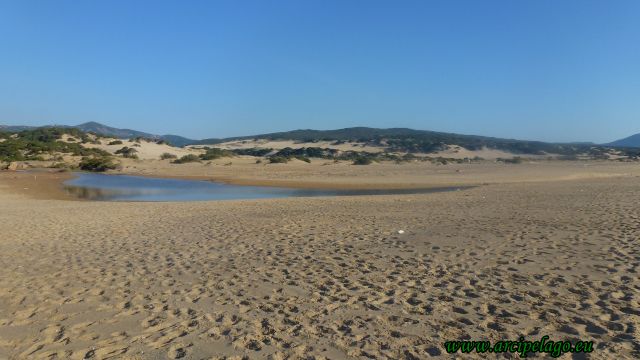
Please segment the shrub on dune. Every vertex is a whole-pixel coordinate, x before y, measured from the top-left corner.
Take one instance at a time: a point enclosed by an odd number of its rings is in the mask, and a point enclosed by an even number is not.
[[[272,163],[286,163],[290,160],[288,158],[280,156],[271,156],[273,157],[269,157],[269,162]]]
[[[178,157],[175,155],[170,153],[166,153],[161,154],[160,159],[162,160],[171,159],[175,159]]]
[[[103,172],[109,170],[115,169],[117,164],[114,164],[110,158],[106,157],[86,157],[82,159],[79,165],[81,170],[97,172]]]
[[[233,153],[227,150],[216,148],[211,148],[207,149],[205,154],[200,155],[200,159],[205,160],[213,160],[218,159],[224,157],[229,157],[233,155]]]
[[[180,164],[194,162],[198,162],[201,160],[200,159],[197,155],[191,154],[187,154],[189,155],[185,155],[180,158],[179,158],[171,162],[175,164]]]
[[[136,149],[134,149],[126,146],[122,148],[116,151],[115,150],[115,154],[121,154],[123,157],[128,158],[136,159],[139,157],[135,154],[138,152]]]
[[[358,157],[353,161],[353,165],[369,165],[373,162],[372,161],[370,158],[366,157]]]

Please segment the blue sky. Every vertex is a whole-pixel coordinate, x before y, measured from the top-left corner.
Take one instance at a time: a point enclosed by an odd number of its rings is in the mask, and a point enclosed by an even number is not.
[[[162,134],[171,133],[195,138],[245,135],[302,128],[330,129],[354,126],[401,127],[546,141],[611,141],[640,131],[640,1],[537,0],[523,1],[457,0],[425,1],[276,1],[63,1],[0,0],[0,124],[75,124],[90,121]]]

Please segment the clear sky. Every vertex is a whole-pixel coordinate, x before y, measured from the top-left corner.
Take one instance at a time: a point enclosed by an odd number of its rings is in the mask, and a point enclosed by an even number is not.
[[[609,141],[640,132],[640,0],[535,0],[511,0],[373,1],[369,0],[215,1],[130,1],[0,0],[0,125],[76,124],[91,121],[160,134],[171,133],[195,138],[245,135],[302,128],[329,129],[356,126],[399,127],[548,141]]]

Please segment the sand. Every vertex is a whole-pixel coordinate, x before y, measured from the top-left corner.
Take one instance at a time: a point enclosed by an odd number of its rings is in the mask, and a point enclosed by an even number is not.
[[[640,357],[639,249],[638,245],[640,178],[637,164],[591,163],[585,168],[564,163],[500,168],[433,168],[403,168],[335,166],[317,180],[325,184],[376,184],[434,184],[458,177],[460,183],[485,181],[489,184],[464,191],[418,195],[278,199],[190,203],[105,203],[48,199],[46,189],[38,195],[20,192],[15,173],[0,173],[0,350],[0,358],[124,359],[317,358],[421,359],[446,355],[441,345],[446,340],[467,339],[514,340],[521,336],[534,341],[547,334],[554,340],[573,339],[595,341],[594,359],[631,359]],[[289,168],[242,172],[252,167],[228,166],[224,176],[253,180],[303,181],[321,172],[322,165],[293,165]],[[41,179],[56,184],[61,179]]]
[[[360,142],[346,142],[337,144],[335,141],[325,141],[307,142],[287,140],[279,140],[257,139],[255,140],[244,140],[224,142],[223,143],[207,145],[194,145],[186,147],[188,148],[201,148],[204,146],[215,147],[225,149],[240,149],[263,148],[270,148],[276,150],[287,148],[293,148],[314,147],[334,149],[341,151],[364,151],[374,153],[384,152],[385,147],[379,146],[373,146]]]
[[[334,141],[324,141],[308,142],[285,140],[254,139],[252,140],[241,140],[209,145],[194,145],[186,147],[189,149],[199,149],[205,146],[216,147],[226,149],[236,149],[269,148],[278,150],[289,147],[293,149],[307,147],[316,147],[333,149],[341,151],[364,151],[372,153],[379,153],[391,150],[386,146],[379,146],[371,145],[361,142],[351,142],[337,143]],[[431,153],[417,153],[416,156],[443,157],[453,159],[462,159],[466,158],[471,159],[478,157],[488,160],[494,160],[499,158],[508,159],[518,156],[533,159],[544,159],[550,156],[555,158],[559,154],[549,154],[541,155],[523,154],[517,155],[513,153],[494,149],[484,148],[477,150],[469,150],[457,145],[445,145],[446,149],[444,150]],[[397,153],[401,155],[404,153]]]
[[[4,191],[13,194],[18,194],[28,198],[35,199],[80,200],[62,190],[62,183],[67,180],[73,178],[73,173],[69,172],[52,169],[33,169],[28,171],[0,171],[0,188],[4,188]]]
[[[433,153],[423,154],[419,154],[425,156],[436,157],[440,156],[445,158],[462,159],[466,158],[471,159],[478,157],[487,160],[495,160],[500,158],[505,159],[510,159],[518,155],[510,152],[488,148],[484,147],[478,150],[469,150],[463,147],[455,145],[448,145],[446,150]],[[539,160],[544,159],[550,156],[555,158],[559,155],[556,154],[547,154],[543,155],[523,154],[518,157],[529,159],[537,159]]]
[[[122,158],[122,169],[114,172],[139,175],[207,179],[245,185],[288,186],[294,187],[351,188],[416,188],[442,186],[496,184],[604,178],[640,175],[640,167],[635,163],[603,161],[527,161],[522,164],[512,164],[485,162],[439,165],[419,161],[398,165],[391,162],[374,163],[367,166],[358,166],[345,161],[337,162],[313,158],[310,164],[297,160],[284,164],[255,164],[255,158],[246,156],[237,156],[198,163],[172,164],[167,160],[161,161],[138,161]]]
[[[88,148],[98,148],[109,152],[113,154],[124,147],[134,148],[136,151],[135,155],[141,160],[158,160],[162,154],[167,153],[180,157],[191,154],[201,154],[202,151],[191,149],[174,147],[167,144],[158,144],[154,142],[150,142],[145,140],[135,141],[111,138],[99,138],[99,144],[91,144],[89,143],[82,145]],[[122,144],[112,145],[108,144],[117,140],[123,143]]]

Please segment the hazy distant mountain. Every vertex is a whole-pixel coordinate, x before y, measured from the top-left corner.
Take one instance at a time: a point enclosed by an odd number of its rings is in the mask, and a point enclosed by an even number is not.
[[[85,132],[91,132],[105,136],[120,138],[134,138],[138,137],[157,138],[158,136],[152,134],[134,130],[128,129],[122,129],[111,127],[95,122],[89,122],[81,124],[72,127],[79,129]]]
[[[604,144],[608,146],[621,147],[640,147],[640,133],[606,144]]]

